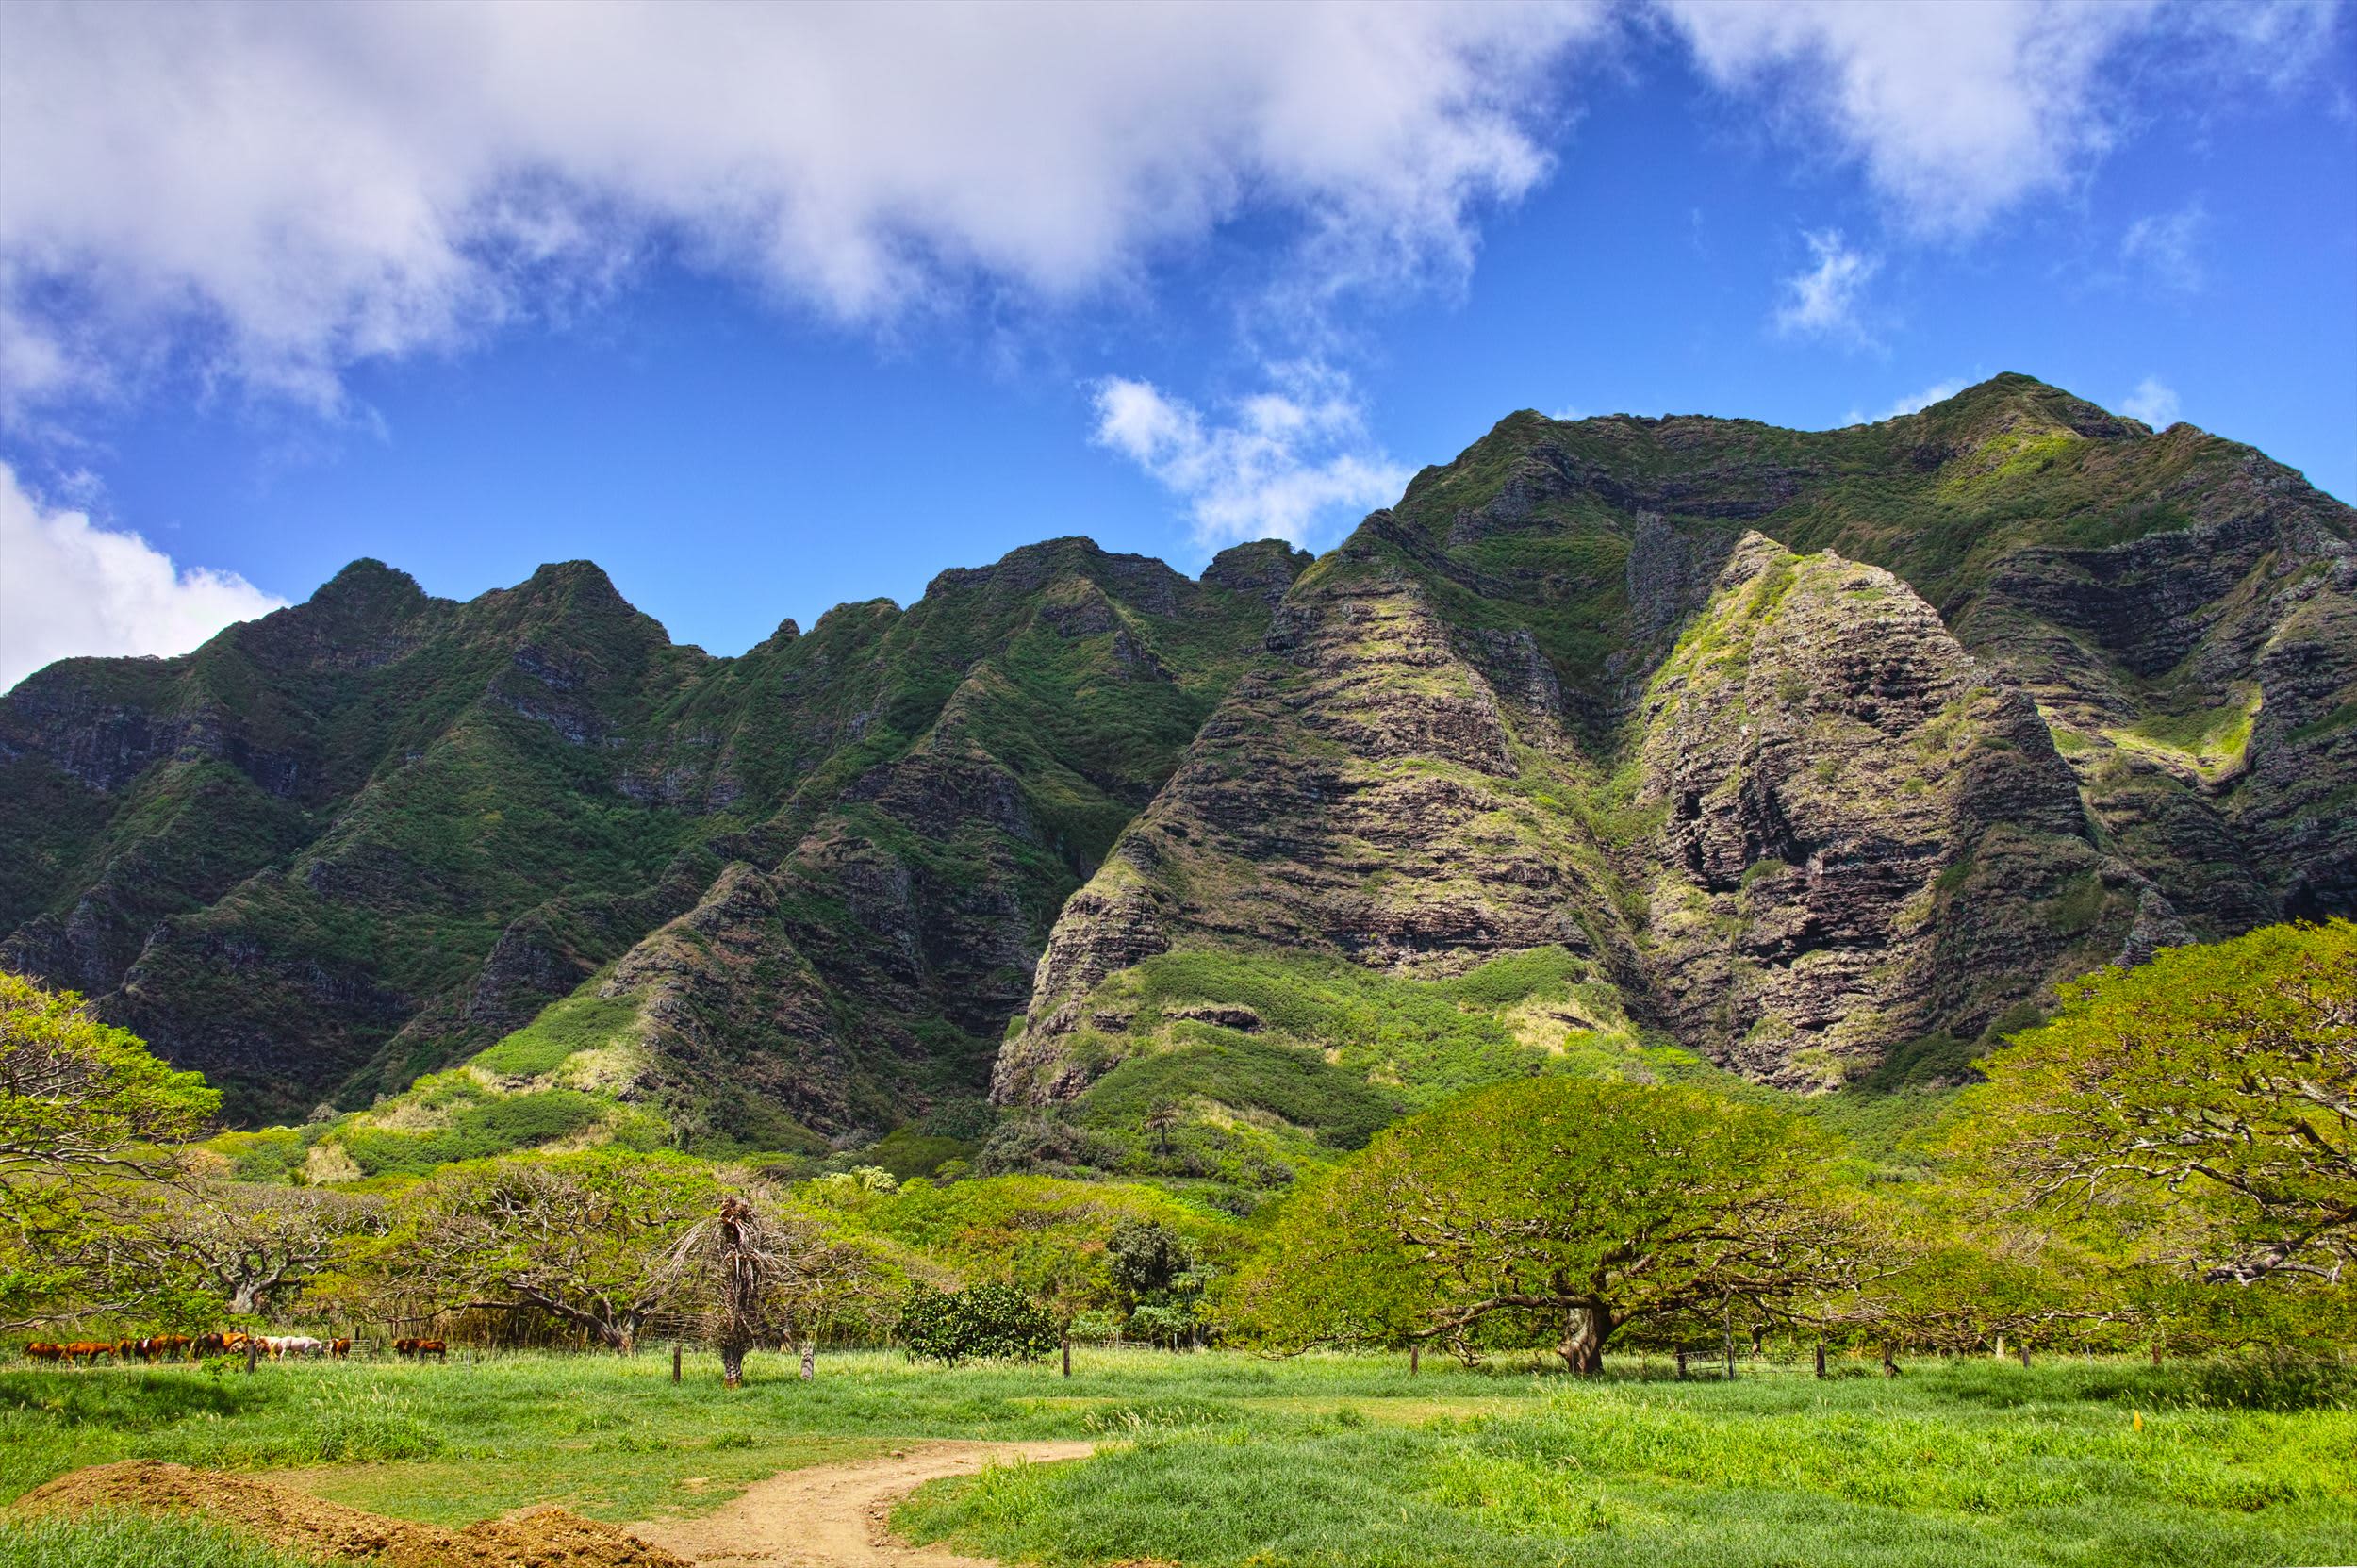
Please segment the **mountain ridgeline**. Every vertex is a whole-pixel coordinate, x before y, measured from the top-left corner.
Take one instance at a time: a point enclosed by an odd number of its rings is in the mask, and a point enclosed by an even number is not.
[[[354,563],[303,604],[228,630],[185,658],[64,660],[0,701],[0,964],[83,992],[176,1064],[204,1069],[245,1125],[354,1112],[306,1143],[315,1176],[399,1166],[402,1138],[446,1155],[491,1143],[640,1137],[707,1148],[819,1153],[895,1137],[968,1149],[994,1119],[1027,1130],[1035,1161],[1106,1165],[1190,1144],[1196,1173],[1253,1181],[1293,1143],[1351,1145],[1393,1115],[1475,1082],[1533,1072],[1719,1073],[1802,1091],[1950,1080],[2077,972],[2285,918],[2357,911],[2357,514],[2259,454],[2182,424],[2160,434],[2026,377],[2005,375],[1912,416],[1818,434],[1714,418],[1508,419],[1317,560],[1271,540],[1224,552],[1198,579],[1067,537],[937,577],[915,605],[847,604],[730,660],[675,645],[585,562],[456,604],[377,562]]]

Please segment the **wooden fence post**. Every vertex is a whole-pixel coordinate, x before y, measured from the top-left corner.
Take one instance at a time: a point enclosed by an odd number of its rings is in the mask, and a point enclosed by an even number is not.
[[[2019,1361],[2021,1365],[2025,1370],[2031,1367],[2031,1349],[2025,1341],[2019,1347]]]
[[[1894,1378],[1900,1374],[1896,1365],[1891,1345],[1887,1341],[1882,1345],[1882,1362],[1884,1377]]]
[[[1411,1376],[1420,1375],[1421,1344],[1411,1345],[1410,1355],[1410,1370]]]
[[[260,1349],[259,1339],[250,1336],[247,1341],[244,1372],[250,1376],[255,1371],[258,1353]]]
[[[816,1341],[805,1341],[800,1350],[799,1366],[799,1379],[806,1382],[815,1381],[815,1367]]]
[[[682,1381],[682,1345],[675,1340],[672,1347],[671,1367],[671,1382],[676,1385]]]
[[[1071,1341],[1068,1332],[1063,1336],[1061,1345],[1062,1366],[1062,1376],[1068,1379],[1072,1375],[1072,1362]]]
[[[1815,1347],[1815,1377],[1821,1379],[1825,1378],[1827,1374],[1825,1347],[1821,1342]]]
[[[1688,1352],[1680,1347],[1675,1353],[1676,1366],[1676,1378],[1680,1380],[1686,1380],[1688,1377]]]

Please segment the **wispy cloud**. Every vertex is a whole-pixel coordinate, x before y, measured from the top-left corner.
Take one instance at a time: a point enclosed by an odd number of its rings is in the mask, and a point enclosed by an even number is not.
[[[1899,397],[1881,412],[1870,416],[1857,408],[1853,408],[1844,420],[1847,424],[1875,423],[1919,412],[1924,408],[1952,397],[1965,388],[1968,383],[1959,377],[1937,382],[1915,392]]]
[[[1197,408],[1145,381],[1110,377],[1094,388],[1097,443],[1129,457],[1185,503],[1197,543],[1210,547],[1270,536],[1308,543],[1338,511],[1351,517],[1395,500],[1413,470],[1392,460],[1367,433],[1361,405],[1347,375],[1315,363],[1293,362],[1269,367],[1269,388],[1230,404],[1225,420],[1207,419]]]
[[[1858,164],[1905,228],[1932,238],[1972,234],[2028,197],[2078,182],[2128,131],[2135,111],[2122,84],[2141,76],[2200,74],[2206,90],[2232,76],[2280,87],[2308,75],[2326,56],[2336,17],[2332,0],[2251,0],[2231,6],[2145,0],[2084,5],[2068,0],[1920,0],[1905,5],[1838,0],[1732,3],[1728,0],[1654,0],[1656,8],[1689,41],[1704,73],[1734,97],[1756,107],[1788,142]]]
[[[18,404],[86,392],[168,348],[204,375],[331,408],[354,363],[457,346],[625,278],[654,250],[847,323],[879,323],[1010,294],[1050,303],[1134,286],[1154,260],[1243,219],[1263,224],[1327,277],[1383,282],[1462,272],[1484,208],[1525,194],[1551,167],[1544,142],[1567,52],[1607,24],[1594,0],[1525,7],[1234,7],[996,5],[930,8],[602,4],[302,7],[190,0],[172,7],[0,7],[0,143],[10,151],[0,200],[0,382]]]
[[[2179,395],[2157,377],[2147,375],[2119,404],[2119,411],[2158,430],[2166,428],[2178,421],[2181,409]]]
[[[12,468],[0,464],[0,692],[56,659],[74,655],[183,653],[233,621],[253,619],[287,602],[262,591],[236,573],[180,567],[136,534],[95,524],[85,511],[48,505],[22,487]]]
[[[2206,280],[2200,251],[2200,239],[2208,221],[2202,203],[2197,200],[2175,211],[2140,217],[2130,224],[2122,237],[2121,261],[2172,292],[2188,294],[2200,291]]]
[[[1835,338],[1863,344],[1871,340],[1857,315],[1864,288],[1879,269],[1879,259],[1848,246],[1840,231],[1831,230],[1804,234],[1814,265],[1783,280],[1783,301],[1772,317],[1778,332],[1788,336]]]

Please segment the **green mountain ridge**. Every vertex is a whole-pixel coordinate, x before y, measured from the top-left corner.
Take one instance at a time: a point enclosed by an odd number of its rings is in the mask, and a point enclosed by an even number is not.
[[[321,1103],[355,1114],[302,1145],[330,1176],[527,1143],[615,1139],[816,1154],[893,1135],[912,1150],[969,1149],[998,1121],[1005,1158],[1087,1166],[1120,1160],[1255,1183],[1296,1151],[1346,1144],[1438,1090],[1534,1070],[1730,1074],[1798,1090],[1941,1079],[2043,1004],[2056,980],[2123,955],[2357,905],[2357,516],[2255,452],[2182,425],[2158,434],[2026,377],[2002,376],[1914,416],[1818,434],[1718,418],[1508,419],[1316,562],[1273,540],[1227,551],[1198,578],[1066,537],[937,577],[915,604],[849,603],[729,660],[675,645],[585,562],[456,604],[375,562],[355,562],[305,604],[228,630],[183,659],[61,661],[0,699],[0,963],[69,986],[224,1088],[241,1123],[299,1120]]]

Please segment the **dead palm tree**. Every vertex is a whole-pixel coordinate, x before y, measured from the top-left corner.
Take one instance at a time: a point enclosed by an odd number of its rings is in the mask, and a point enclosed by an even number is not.
[[[720,1354],[725,1387],[741,1386],[745,1354],[767,1343],[799,1347],[804,1378],[812,1377],[816,1330],[827,1312],[865,1282],[865,1260],[853,1249],[826,1242],[815,1229],[767,1212],[744,1194],[725,1194],[716,1213],[693,1225],[678,1241],[666,1263],[665,1278],[675,1300],[700,1309],[707,1335]]]
[[[693,1225],[674,1246],[666,1270],[668,1280],[684,1296],[700,1305],[708,1336],[719,1351],[725,1387],[741,1386],[745,1354],[758,1344],[779,1337],[774,1318],[794,1265],[788,1236],[741,1194],[724,1195],[717,1213]]]

